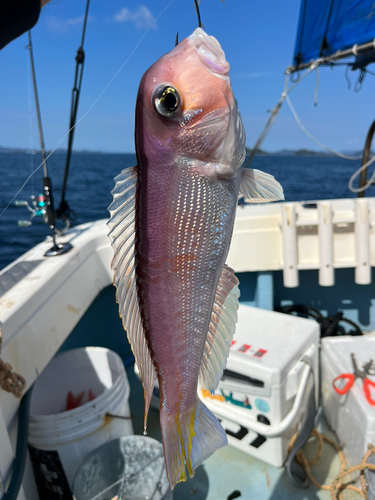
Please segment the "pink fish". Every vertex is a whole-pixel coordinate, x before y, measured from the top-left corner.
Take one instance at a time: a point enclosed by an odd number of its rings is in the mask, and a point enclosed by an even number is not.
[[[145,397],[145,424],[156,377],[159,384],[161,397],[160,416],[166,470],[171,487],[186,479],[186,468],[192,477],[197,466],[227,442],[225,431],[197,395],[198,378],[204,388],[214,391],[222,375],[235,329],[239,296],[238,281],[233,272],[225,263],[230,245],[238,197],[253,202],[271,201],[283,198],[282,188],[270,175],[250,169],[241,169],[245,154],[245,133],[228,74],[229,66],[219,42],[199,28],[194,33],[161,58],[148,69],[141,80],[137,97],[135,137],[138,166],[125,169],[117,176],[110,210],[109,235],[114,251],[112,265],[120,312],[142,379]]]

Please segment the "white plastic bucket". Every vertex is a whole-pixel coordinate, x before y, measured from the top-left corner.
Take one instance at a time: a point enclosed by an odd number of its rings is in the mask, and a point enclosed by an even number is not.
[[[75,473],[82,462],[94,449],[113,439],[134,434],[131,420],[108,416],[113,415],[130,417],[129,398],[130,388],[121,358],[115,352],[99,347],[86,347],[65,352],[54,357],[35,383],[31,401],[29,431],[30,452],[40,494],[44,495],[65,491],[71,487]],[[79,407],[66,411],[67,397],[69,390],[75,396],[85,391],[83,402]],[[88,402],[88,390],[90,390],[96,398]]]

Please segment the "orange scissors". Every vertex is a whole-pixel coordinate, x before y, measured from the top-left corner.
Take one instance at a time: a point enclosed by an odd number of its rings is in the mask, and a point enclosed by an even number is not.
[[[355,379],[360,378],[363,380],[363,390],[367,401],[370,405],[375,406],[375,400],[371,396],[371,388],[375,391],[375,382],[367,378],[367,377],[373,369],[374,367],[373,359],[363,365],[363,369],[361,371],[359,368],[354,354],[351,352],[351,356],[354,372],[355,373],[344,373],[335,378],[332,383],[334,389],[338,394],[343,395],[347,393],[350,390],[354,383]],[[338,383],[336,382],[340,380],[346,380],[345,386],[341,389]]]

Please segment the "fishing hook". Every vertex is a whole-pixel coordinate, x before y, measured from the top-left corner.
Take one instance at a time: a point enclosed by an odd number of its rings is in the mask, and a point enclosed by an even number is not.
[[[199,7],[199,5],[200,1],[194,0],[195,8],[198,20],[198,27],[201,28],[203,27],[201,20],[200,12]]]

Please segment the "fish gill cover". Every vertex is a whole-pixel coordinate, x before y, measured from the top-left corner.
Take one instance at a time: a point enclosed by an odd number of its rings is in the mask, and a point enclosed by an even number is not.
[[[296,65],[314,60],[322,56],[328,56],[339,50],[345,50],[358,43],[358,45],[372,41],[375,36],[375,0],[302,0],[301,4],[297,36],[294,57],[294,61]]]

